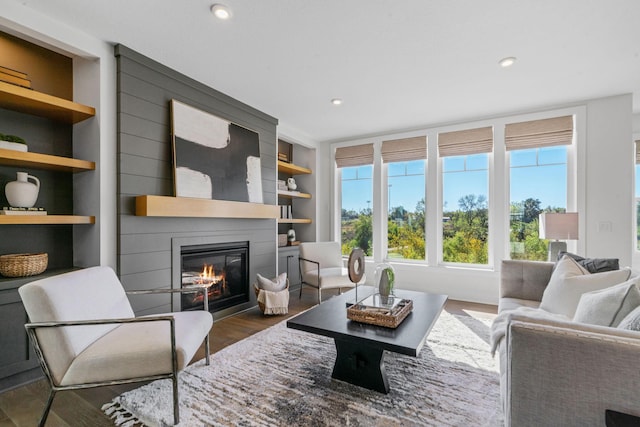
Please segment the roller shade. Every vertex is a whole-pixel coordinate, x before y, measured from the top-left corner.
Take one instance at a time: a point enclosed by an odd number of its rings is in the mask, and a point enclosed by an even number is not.
[[[451,156],[469,155],[492,152],[493,148],[493,134],[492,127],[484,127],[482,128],[470,129],[466,130],[442,133],[438,134],[438,147],[440,157]]]
[[[419,137],[407,138],[387,141],[383,141],[381,150],[382,158],[384,163],[391,162],[409,161],[423,159],[427,159],[427,141],[426,136],[421,136]]]
[[[636,140],[635,143],[635,157],[636,161],[635,162],[636,164],[640,164],[640,140]]]
[[[364,165],[373,164],[373,144],[365,144],[363,145],[345,147],[340,147],[336,149],[335,160],[338,168],[339,167],[359,166]]]
[[[522,149],[527,149],[563,145],[571,145],[573,136],[573,116],[563,116],[554,118],[516,123],[506,125],[505,130],[505,146],[507,151]]]

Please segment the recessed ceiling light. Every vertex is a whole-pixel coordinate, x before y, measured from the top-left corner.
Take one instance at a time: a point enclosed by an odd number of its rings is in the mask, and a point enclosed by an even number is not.
[[[216,18],[223,20],[227,20],[231,18],[231,12],[229,8],[225,5],[221,4],[213,4],[211,7],[211,11]]]
[[[331,102],[332,104],[338,106],[336,105],[341,105],[343,103],[342,99],[338,98],[335,98],[331,100]]]
[[[499,65],[504,68],[510,67],[511,66],[516,62],[516,58],[514,57],[508,57],[504,58],[499,61]]]

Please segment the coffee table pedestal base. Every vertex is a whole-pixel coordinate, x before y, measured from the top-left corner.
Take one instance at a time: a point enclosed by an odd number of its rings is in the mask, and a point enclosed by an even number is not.
[[[362,345],[355,345],[351,342],[334,338],[337,352],[336,359],[332,375],[333,378],[376,391],[387,394],[389,391],[389,385],[384,366],[384,350]]]

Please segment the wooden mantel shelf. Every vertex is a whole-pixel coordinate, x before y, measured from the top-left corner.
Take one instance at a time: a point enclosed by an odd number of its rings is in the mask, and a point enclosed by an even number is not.
[[[195,217],[218,218],[241,218],[264,219],[276,219],[280,216],[278,206],[256,203],[179,197],[148,195],[136,196],[136,216],[161,217]]]

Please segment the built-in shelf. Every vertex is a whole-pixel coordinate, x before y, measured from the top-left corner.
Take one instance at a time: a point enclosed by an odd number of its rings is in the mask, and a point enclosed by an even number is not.
[[[276,219],[279,215],[279,211],[278,206],[256,203],[179,197],[147,195],[136,196],[136,216],[161,217],[195,217],[218,218],[242,218],[265,219]]]
[[[312,223],[312,219],[302,218],[279,218],[277,223],[284,224],[308,224]]]
[[[96,112],[94,108],[61,98],[11,84],[10,83],[0,82],[0,108],[3,108],[48,118],[67,123],[74,124],[94,116]]]
[[[0,149],[0,165],[8,166],[23,167],[66,172],[78,172],[91,170],[95,170],[95,162],[44,154],[28,152],[23,152],[5,149]]]
[[[312,197],[311,194],[296,191],[292,191],[278,190],[278,197],[287,198],[291,199],[296,198],[310,199]]]
[[[312,173],[311,169],[305,168],[307,167],[298,166],[294,164],[285,162],[278,160],[277,167],[278,165],[278,171],[281,172],[293,175],[300,174],[310,174]]]
[[[95,224],[95,216],[63,215],[0,215],[0,225],[6,224],[17,225],[45,225],[88,224]]]

